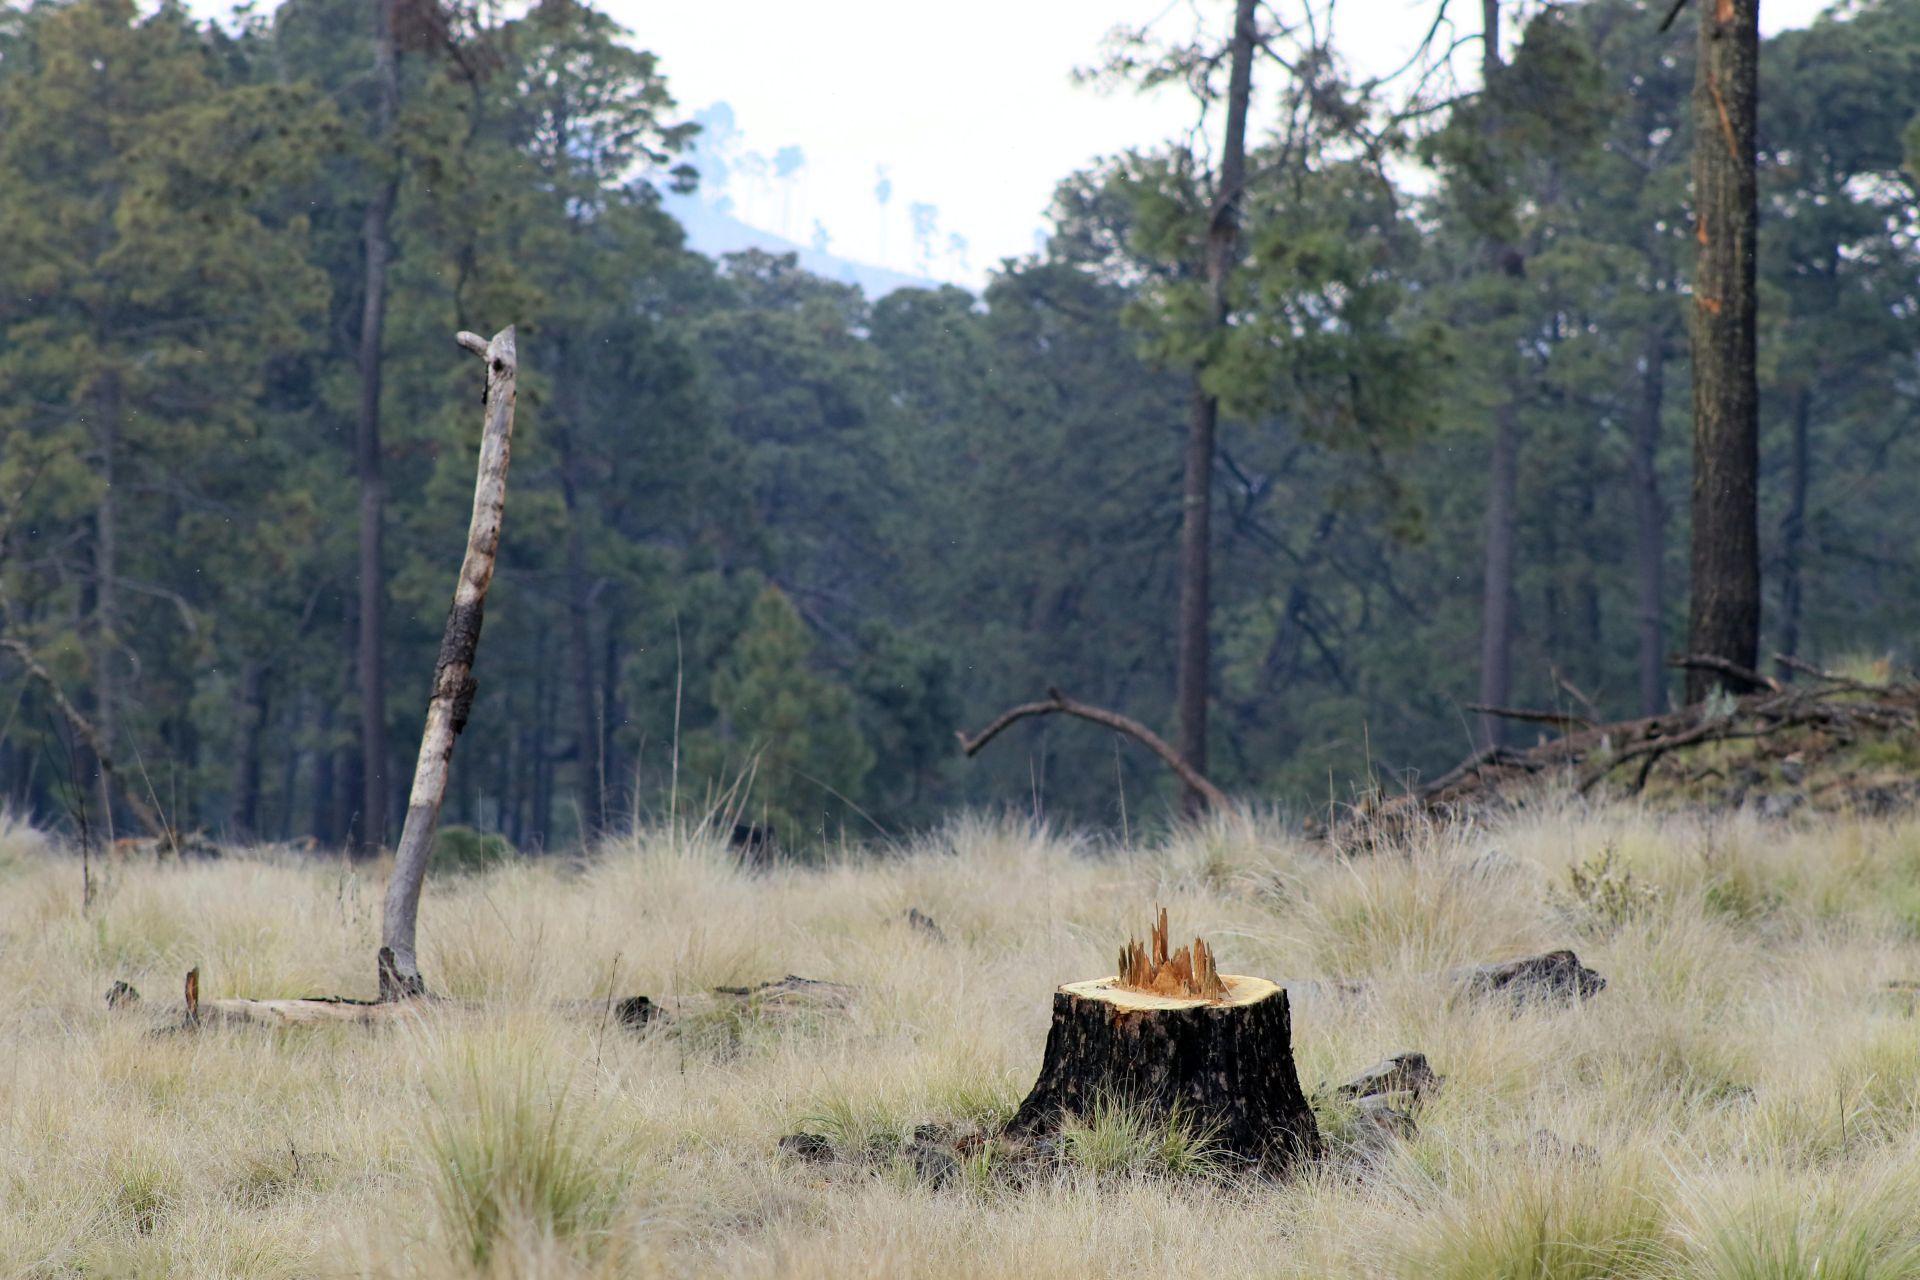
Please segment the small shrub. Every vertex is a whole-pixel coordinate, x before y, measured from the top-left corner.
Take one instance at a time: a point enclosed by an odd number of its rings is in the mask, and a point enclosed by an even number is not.
[[[1553,895],[1557,906],[1565,913],[1578,917],[1593,931],[1604,934],[1613,933],[1626,924],[1649,915],[1660,899],[1659,887],[1637,881],[1632,870],[1619,861],[1616,850],[1609,843],[1597,854],[1568,868],[1569,889]]]
[[[504,835],[460,825],[450,825],[441,828],[436,834],[432,858],[434,872],[446,874],[481,874],[517,857],[517,852]]]

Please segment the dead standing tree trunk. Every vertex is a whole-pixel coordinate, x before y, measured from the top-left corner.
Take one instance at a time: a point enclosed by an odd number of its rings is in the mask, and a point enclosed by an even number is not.
[[[472,333],[458,334],[458,343],[487,361],[484,424],[468,542],[441,646],[409,803],[384,906],[382,945],[378,955],[379,998],[385,1002],[426,994],[416,955],[417,908],[445,793],[454,741],[466,725],[476,686],[472,670],[500,540],[516,397],[517,361],[514,328],[510,326],[487,341]]]

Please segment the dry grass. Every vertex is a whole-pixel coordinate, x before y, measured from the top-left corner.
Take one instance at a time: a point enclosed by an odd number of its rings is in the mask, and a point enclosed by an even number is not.
[[[1920,1024],[1884,984],[1920,975],[1920,822],[1705,820],[1569,806],[1488,828],[1430,831],[1411,851],[1343,861],[1255,819],[1232,819],[1144,850],[1120,850],[976,817],[905,850],[754,876],[699,837],[658,833],[609,845],[589,861],[518,864],[430,885],[422,928],[429,979],[488,1006],[389,1030],[223,1030],[155,1036],[151,1016],[108,1014],[100,995],[117,978],[168,1001],[195,963],[211,996],[370,991],[380,874],[260,853],[209,864],[115,866],[83,913],[78,863],[17,826],[0,836],[0,1275],[5,1276],[635,1275],[1742,1277],[1920,1276]],[[899,1169],[788,1166],[773,1155],[777,1137],[802,1126],[884,1146],[923,1121],[988,1122],[1011,1111],[1036,1071],[1054,984],[1099,974],[1157,901],[1170,907],[1177,931],[1214,939],[1227,972],[1372,979],[1365,998],[1296,997],[1296,1046],[1308,1090],[1398,1049],[1422,1049],[1448,1079],[1411,1145],[1371,1168],[1332,1167],[1287,1185],[1240,1186],[1156,1172],[1165,1134],[1091,1131],[1080,1164],[1017,1187],[977,1169],[936,1190]],[[719,1014],[640,1034],[550,1009],[559,998],[638,992],[667,998],[791,972],[860,984],[850,1010],[808,1017]],[[1431,975],[1446,966],[1564,945],[1609,977],[1609,990],[1583,1008],[1520,1012],[1450,1000]],[[906,926],[910,905],[940,921],[944,943]],[[1544,1127],[1564,1140],[1557,1156],[1530,1141]]]

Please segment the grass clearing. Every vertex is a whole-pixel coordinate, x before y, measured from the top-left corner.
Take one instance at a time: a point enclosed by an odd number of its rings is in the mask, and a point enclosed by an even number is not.
[[[243,850],[215,863],[95,865],[95,902],[83,912],[79,861],[17,824],[0,831],[0,1034],[0,1276],[1108,1276],[1920,1276],[1920,1027],[1907,984],[1920,977],[1920,820],[1687,816],[1565,802],[1494,824],[1425,830],[1411,849],[1345,858],[1244,815],[1134,849],[976,815],[887,853],[846,850],[819,866],[749,873],[712,837],[654,831],[610,842],[585,859],[505,860],[430,884],[421,927],[429,980],[486,1006],[383,1029],[224,1029],[155,1037],[153,1012],[109,1013],[100,997],[119,978],[166,1005],[196,963],[208,996],[370,992],[382,870]],[[1283,1186],[1214,1177],[1202,1136],[1144,1129],[1121,1112],[1070,1131],[1056,1169],[1014,1180],[978,1167],[931,1187],[895,1159],[820,1167],[778,1157],[780,1135],[809,1128],[849,1147],[897,1151],[919,1124],[992,1125],[1010,1114],[1038,1070],[1055,984],[1102,973],[1157,902],[1216,945],[1228,972],[1366,980],[1363,995],[1298,986],[1292,1023],[1307,1092],[1400,1050],[1424,1050],[1447,1084],[1421,1107],[1419,1136],[1360,1167],[1329,1165]],[[739,1002],[639,1033],[557,1009],[561,1001],[642,992],[666,1001],[792,973],[858,986],[848,1007],[795,1014]],[[1458,999],[1434,977],[1446,967],[1571,945],[1610,985],[1580,1008],[1510,1008]],[[910,906],[938,920],[944,941],[906,923]],[[1326,1104],[1337,1135],[1353,1118]]]

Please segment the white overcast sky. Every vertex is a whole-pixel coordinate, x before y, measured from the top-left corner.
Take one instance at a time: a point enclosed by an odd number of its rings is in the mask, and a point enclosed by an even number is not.
[[[1191,31],[1196,10],[1222,26],[1226,0],[977,0],[961,5],[909,0],[738,0],[725,4],[683,0],[601,0],[641,44],[658,52],[675,96],[689,112],[723,100],[731,105],[745,146],[769,156],[788,144],[803,148],[807,163],[790,190],[731,183],[742,219],[805,242],[816,220],[830,232],[833,253],[902,270],[919,268],[906,208],[915,201],[938,206],[941,238],[957,231],[970,246],[966,267],[949,255],[933,263],[931,274],[975,284],[1003,257],[1032,250],[1056,181],[1094,158],[1167,136],[1184,127],[1192,108],[1172,91],[1154,100],[1074,84],[1071,72],[1097,59],[1103,35],[1116,25],[1156,20],[1170,31]],[[1413,49],[1432,20],[1433,0],[1340,0],[1338,42],[1349,63],[1362,70],[1387,70]],[[1824,0],[1765,0],[1762,25],[1769,31],[1809,22]],[[1451,0],[1463,33],[1479,30],[1479,5]],[[875,198],[876,170],[887,167],[894,192],[884,215]]]
[[[657,51],[672,90],[687,115],[723,101],[731,106],[743,148],[770,158],[783,147],[801,147],[807,164],[785,185],[738,175],[726,190],[741,220],[805,243],[823,226],[836,255],[976,285],[1001,258],[1030,252],[1044,229],[1046,208],[1057,180],[1097,157],[1171,136],[1187,123],[1192,108],[1173,90],[1153,99],[1075,85],[1072,72],[1098,59],[1103,35],[1117,25],[1155,21],[1172,34],[1192,30],[1196,13],[1223,27],[1228,0],[974,0],[962,5],[921,0],[597,0],[645,47]],[[1385,70],[1404,58],[1431,23],[1435,0],[1339,0],[1338,44],[1349,64],[1363,72]],[[1768,32],[1809,22],[1827,0],[1764,0],[1761,21]],[[940,254],[930,261],[920,257],[908,211],[917,202],[938,208]],[[1450,0],[1462,35],[1478,31],[1479,6],[1469,0]],[[884,210],[874,193],[883,166],[892,185]],[[224,12],[228,0],[190,0],[200,12]],[[968,242],[964,264],[947,243],[954,233]],[[1508,32],[1518,29],[1519,7],[1508,1]]]

